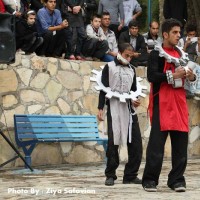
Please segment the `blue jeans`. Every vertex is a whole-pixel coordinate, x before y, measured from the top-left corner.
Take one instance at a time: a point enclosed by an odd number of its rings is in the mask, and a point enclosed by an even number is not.
[[[114,60],[114,56],[107,54],[106,54],[102,57],[102,61],[106,62],[110,62]]]

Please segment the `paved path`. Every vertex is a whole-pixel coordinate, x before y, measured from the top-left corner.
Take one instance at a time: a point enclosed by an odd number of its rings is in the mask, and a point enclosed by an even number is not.
[[[122,184],[122,179],[124,164],[120,165],[117,171],[118,177],[114,186],[105,186],[104,183],[105,180],[104,173],[105,164],[99,163],[100,164],[74,165],[62,165],[48,168],[46,167],[38,167],[34,173],[30,173],[29,170],[20,169],[14,170],[5,168],[0,170],[1,177],[0,180],[0,199],[5,200],[5,199],[14,200],[22,199],[26,200],[33,199],[43,200],[56,199],[62,200],[66,199],[79,200],[85,200],[89,199],[98,200],[111,199],[118,200],[127,200],[125,199],[137,200],[200,200],[200,159],[189,160],[186,173],[187,187],[187,191],[184,193],[177,193],[171,190],[166,186],[167,176],[170,169],[170,161],[164,161],[163,168],[160,178],[160,183],[158,187],[158,192],[155,193],[151,193],[144,191],[141,185],[131,185],[133,184],[126,185]],[[144,167],[144,163],[142,163],[139,175],[141,177]]]

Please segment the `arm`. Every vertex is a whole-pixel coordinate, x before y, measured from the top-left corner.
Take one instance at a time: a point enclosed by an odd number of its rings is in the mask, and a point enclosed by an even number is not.
[[[162,63],[160,62],[159,57],[159,52],[154,50],[152,51],[151,51],[148,62],[147,75],[148,81],[151,82],[156,83],[167,82],[167,78],[165,73],[163,73],[164,63],[164,62]],[[158,65],[163,65],[162,67]]]
[[[103,11],[103,6],[101,2],[101,0],[99,2],[98,10],[98,14],[100,14],[101,15]]]
[[[103,110],[105,103],[105,97],[106,93],[102,91],[100,91],[99,98],[98,110],[99,109],[98,115],[98,119],[101,121],[105,120],[103,118]],[[103,70],[102,73],[102,80],[101,80],[103,84],[105,87],[109,87],[109,72],[108,65],[106,65]]]
[[[133,17],[132,16],[133,20],[136,20],[138,16],[140,16],[142,13],[142,9],[139,3],[136,1],[137,2],[134,10]]]
[[[119,32],[123,27],[124,25],[124,12],[123,1],[120,1],[119,5],[119,9],[120,23],[118,27]]]
[[[93,0],[89,3],[84,3],[85,8],[88,8],[90,10],[96,10],[97,8],[97,4],[95,0]]]

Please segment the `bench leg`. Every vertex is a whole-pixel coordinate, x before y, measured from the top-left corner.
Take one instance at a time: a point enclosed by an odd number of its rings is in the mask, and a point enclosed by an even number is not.
[[[26,159],[27,164],[31,166],[31,156],[25,156],[25,161]],[[27,168],[26,164],[25,167],[26,168]]]

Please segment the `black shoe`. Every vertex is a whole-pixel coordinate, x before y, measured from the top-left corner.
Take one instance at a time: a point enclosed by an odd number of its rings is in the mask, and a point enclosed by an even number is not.
[[[114,178],[110,177],[111,178],[106,178],[105,185],[108,186],[113,186],[114,184]]]
[[[147,182],[143,184],[143,187],[145,191],[150,192],[157,192],[157,188],[155,182],[153,181],[149,182]]]
[[[142,180],[137,177],[135,179],[131,180],[123,180],[123,184],[142,184]]]
[[[177,183],[173,185],[172,185],[171,189],[177,192],[185,192],[186,190],[186,188],[185,183],[179,182]]]

